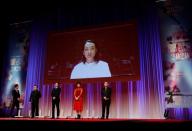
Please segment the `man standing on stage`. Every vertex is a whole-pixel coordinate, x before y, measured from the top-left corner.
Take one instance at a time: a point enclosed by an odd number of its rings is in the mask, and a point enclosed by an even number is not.
[[[60,107],[59,106],[60,102],[60,98],[61,88],[60,88],[58,83],[55,83],[55,85],[53,89],[52,90],[51,97],[52,95],[52,118],[55,118],[55,105],[57,109],[57,118],[59,118],[60,112]]]
[[[106,119],[108,119],[109,115],[109,111],[111,100],[111,88],[109,88],[109,83],[108,82],[104,82],[104,88],[103,86],[101,90],[102,102],[102,115],[101,119],[104,119],[105,117],[105,109],[106,111]]]
[[[12,92],[12,96],[13,98],[12,103],[10,116],[13,117],[12,113],[13,115],[13,111],[16,105],[17,110],[16,117],[18,115],[19,107],[20,94],[19,91],[19,85],[17,84],[14,85],[14,90]]]
[[[34,85],[34,88],[32,92],[31,93],[30,98],[31,106],[32,110],[31,108],[32,112],[30,113],[32,114],[31,116],[33,119],[35,114],[35,116],[39,116],[39,99],[41,98],[41,94],[36,85]]]

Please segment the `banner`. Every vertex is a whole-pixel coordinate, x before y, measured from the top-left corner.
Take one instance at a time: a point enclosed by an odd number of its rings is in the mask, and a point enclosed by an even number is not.
[[[178,107],[185,108],[192,107],[192,45],[191,36],[188,31],[189,26],[189,20],[187,19],[180,19],[182,15],[181,16],[182,13],[171,14],[163,12],[160,12],[161,20],[162,21],[161,26],[161,40],[162,46],[163,62],[164,76],[165,98],[165,102],[166,108],[172,108]]]
[[[14,88],[14,84],[19,84],[19,89],[21,97],[20,102],[23,103],[23,101],[25,85],[27,70],[28,53],[29,45],[29,34],[31,23],[22,23],[20,24],[16,24],[10,25],[9,36],[9,44],[6,56],[7,57],[5,62],[4,63],[4,72],[5,76],[3,79],[4,84],[3,84],[2,101],[3,106],[8,108],[11,106],[12,100],[12,93],[11,93]]]

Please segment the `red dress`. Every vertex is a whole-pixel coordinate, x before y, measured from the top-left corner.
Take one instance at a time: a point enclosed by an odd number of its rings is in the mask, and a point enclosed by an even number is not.
[[[83,108],[83,88],[81,87],[77,88],[75,88],[74,93],[74,110],[81,112],[82,112]],[[78,97],[80,98],[77,100],[76,101],[75,96]],[[81,92],[82,92],[82,93],[81,94]]]

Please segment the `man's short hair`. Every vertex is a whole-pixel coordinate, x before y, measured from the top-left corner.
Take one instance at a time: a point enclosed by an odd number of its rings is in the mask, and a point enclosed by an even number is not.
[[[15,84],[14,87],[15,88],[19,86],[18,84]]]

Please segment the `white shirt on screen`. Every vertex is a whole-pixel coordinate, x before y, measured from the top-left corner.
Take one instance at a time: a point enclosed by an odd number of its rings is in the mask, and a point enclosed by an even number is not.
[[[103,61],[99,61],[96,63],[97,62],[87,63],[86,62],[84,63],[82,62],[78,64],[73,68],[70,79],[88,78],[92,78],[107,77],[111,77],[111,73],[109,68],[108,63],[107,63]]]

